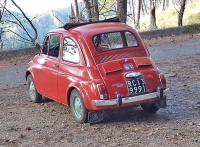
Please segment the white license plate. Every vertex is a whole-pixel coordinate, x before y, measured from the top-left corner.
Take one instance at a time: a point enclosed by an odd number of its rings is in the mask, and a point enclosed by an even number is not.
[[[133,80],[127,80],[126,82],[128,89],[129,95],[140,93],[146,92],[146,85],[144,79],[135,79]]]

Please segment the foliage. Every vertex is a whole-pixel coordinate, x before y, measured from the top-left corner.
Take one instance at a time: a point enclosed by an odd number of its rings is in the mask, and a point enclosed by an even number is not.
[[[186,18],[185,23],[188,24],[199,23],[200,25],[200,12],[196,14],[192,14]]]
[[[200,32],[200,24],[191,24],[193,25],[188,25],[183,27],[183,32],[186,33],[195,33],[193,32],[197,33],[195,32]]]
[[[100,12],[100,16],[104,17],[102,18],[105,19],[106,19],[116,16],[116,10],[117,12],[116,4],[117,6],[116,0],[101,0],[100,3],[100,10],[99,8]]]
[[[156,16],[158,29],[161,29],[173,27],[177,27],[178,17],[177,10],[173,7],[168,7],[170,8],[166,8],[164,11],[160,10],[156,12]],[[200,0],[193,0],[193,2],[189,3],[186,4],[185,10],[183,18],[183,26],[187,25],[196,24],[200,24],[200,7],[199,9],[200,4]],[[147,16],[141,18],[141,26],[139,31],[147,31],[149,30],[148,25],[149,27],[149,17]]]

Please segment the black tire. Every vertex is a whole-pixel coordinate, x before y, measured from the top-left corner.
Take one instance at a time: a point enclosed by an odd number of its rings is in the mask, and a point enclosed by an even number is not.
[[[143,110],[149,113],[154,114],[159,110],[159,107],[155,105],[157,104],[153,103],[151,104],[142,104],[141,106]]]
[[[70,97],[70,104],[71,112],[73,116],[78,123],[83,123],[87,122],[88,118],[87,119],[88,113],[88,112],[84,104],[82,97],[77,89],[73,89],[75,90],[72,90]]]
[[[41,102],[42,98],[42,95],[38,93],[35,87],[35,85],[32,75],[30,75],[32,74],[28,75],[27,80],[28,90],[31,101],[37,103]]]

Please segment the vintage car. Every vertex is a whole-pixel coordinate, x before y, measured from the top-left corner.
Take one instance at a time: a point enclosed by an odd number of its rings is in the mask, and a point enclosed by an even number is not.
[[[118,18],[114,18],[101,21],[75,24],[67,24],[61,28],[55,29],[47,33],[41,46],[40,51],[28,64],[28,68],[26,72],[26,79],[31,100],[36,103],[41,102],[43,96],[52,99],[65,105],[69,105],[71,109],[71,112],[77,122],[82,123],[86,122],[93,123],[101,121],[103,118],[103,110],[134,106],[141,106],[146,111],[150,113],[155,113],[160,108],[166,107],[166,94],[168,90],[166,87],[166,80],[164,76],[155,65],[150,56],[139,34],[132,27],[120,22]]]

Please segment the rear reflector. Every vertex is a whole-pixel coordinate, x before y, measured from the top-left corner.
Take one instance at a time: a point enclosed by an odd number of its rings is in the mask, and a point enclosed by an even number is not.
[[[102,83],[101,84],[97,84],[97,87],[99,94],[100,99],[108,99],[108,97],[105,85]]]

